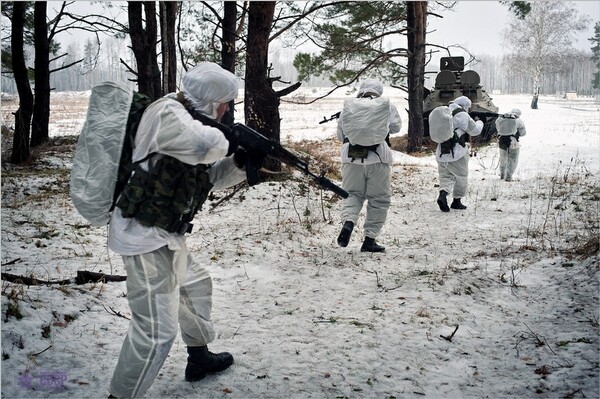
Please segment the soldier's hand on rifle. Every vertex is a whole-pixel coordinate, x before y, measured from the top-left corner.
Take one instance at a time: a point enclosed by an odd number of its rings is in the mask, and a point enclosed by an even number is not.
[[[249,163],[253,168],[257,170],[262,167],[267,156],[264,152],[257,150],[248,151],[242,147],[238,147],[234,153],[234,161],[237,166],[242,169],[246,167]]]
[[[226,156],[230,156],[232,154],[236,153],[239,147],[239,145],[237,141],[232,134],[228,138],[226,135],[227,141],[228,139],[229,145],[228,150]]]
[[[258,150],[252,150],[248,152],[248,154],[249,162],[253,165],[258,169],[262,168],[264,164],[265,159],[267,158],[267,154],[262,151]]]
[[[235,151],[233,157],[235,163],[238,168],[243,169],[246,165],[248,157],[247,158],[247,153],[245,149],[241,147],[238,147]]]

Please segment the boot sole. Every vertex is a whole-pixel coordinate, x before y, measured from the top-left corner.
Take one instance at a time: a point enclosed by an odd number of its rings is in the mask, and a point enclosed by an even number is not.
[[[366,252],[377,253],[381,253],[385,252],[385,249],[377,250],[369,249],[365,249],[361,248],[361,252]]]

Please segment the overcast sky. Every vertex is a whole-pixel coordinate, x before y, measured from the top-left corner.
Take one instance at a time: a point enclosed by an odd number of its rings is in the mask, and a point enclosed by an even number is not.
[[[482,54],[499,55],[503,53],[502,33],[508,22],[511,12],[506,5],[502,5],[498,0],[476,1],[464,1],[459,1],[452,11],[446,10],[439,12],[444,18],[429,17],[427,38],[428,42],[443,45],[459,44],[469,49],[472,54],[480,55]],[[587,30],[578,34],[575,47],[581,50],[590,51],[591,45],[588,39],[594,35],[593,27],[596,22],[600,20],[600,1],[595,0],[587,1],[574,1],[580,13],[591,17],[592,21]],[[97,10],[102,8],[95,6],[90,6],[90,1],[77,1],[76,7],[78,12],[84,13],[88,10]],[[67,41],[82,39],[86,35],[79,33],[70,38],[64,37],[58,39]],[[49,1],[50,8],[56,8],[60,7],[60,2]],[[117,9],[109,10],[105,9],[101,12],[117,13]],[[127,16],[121,12],[121,16],[124,20]]]
[[[499,55],[503,53],[503,29],[507,26],[511,12],[508,7],[495,0],[487,1],[459,1],[453,11],[443,11],[443,18],[428,17],[427,42],[443,45],[461,44],[470,50],[472,54],[482,54]],[[577,36],[576,49],[590,51],[591,44],[587,39],[592,37],[594,33],[593,27],[596,22],[600,20],[600,1],[596,0],[573,2],[581,14],[587,15],[592,18],[589,28]]]

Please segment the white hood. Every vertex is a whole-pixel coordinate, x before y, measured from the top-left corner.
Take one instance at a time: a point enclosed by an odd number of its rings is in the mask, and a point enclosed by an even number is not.
[[[383,94],[383,85],[378,80],[367,78],[360,83],[359,89],[357,97],[361,97],[367,93],[376,94],[378,98]]]
[[[469,98],[465,96],[462,96],[457,98],[453,101],[451,103],[458,105],[468,112],[472,104],[470,99]]]
[[[214,119],[217,117],[217,108],[220,104],[229,102],[237,98],[238,90],[238,83],[235,75],[214,63],[206,62],[198,65],[186,73],[182,78],[183,92],[186,99],[191,102],[194,109]]]

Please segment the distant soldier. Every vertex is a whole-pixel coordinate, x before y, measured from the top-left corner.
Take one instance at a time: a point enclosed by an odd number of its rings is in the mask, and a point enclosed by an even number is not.
[[[475,121],[469,116],[468,112],[472,104],[470,99],[464,95],[451,102],[448,106],[452,112],[454,131],[456,139],[450,140],[447,142],[439,144],[436,149],[436,160],[438,164],[439,183],[440,189],[437,203],[441,211],[449,213],[450,209],[462,210],[467,208],[460,200],[466,195],[468,186],[468,173],[469,153],[466,142],[469,136],[476,136],[482,133],[483,126],[483,122],[479,120]],[[447,197],[451,192],[454,200],[448,207]]]
[[[361,252],[384,252],[385,248],[375,242],[386,220],[388,210],[391,200],[391,165],[393,161],[393,155],[387,141],[389,134],[399,133],[401,126],[401,121],[397,108],[386,98],[381,97],[383,90],[383,85],[375,79],[366,79],[360,83],[357,98],[345,100],[338,122],[337,136],[343,143],[341,151],[342,167],[342,186],[350,195],[343,201],[341,214],[344,224],[337,240],[339,246],[346,247],[365,201],[367,201],[367,208],[364,226],[364,241],[361,247]]]
[[[500,179],[511,182],[517,166],[520,149],[519,138],[526,135],[526,129],[523,121],[520,119],[521,113],[520,109],[514,108],[510,113],[504,114],[496,119],[496,126],[498,133]]]

